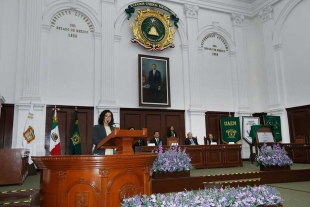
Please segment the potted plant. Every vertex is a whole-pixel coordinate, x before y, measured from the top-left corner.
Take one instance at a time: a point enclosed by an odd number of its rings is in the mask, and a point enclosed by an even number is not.
[[[190,163],[191,159],[187,153],[186,154],[186,149],[181,149],[180,147],[176,146],[172,146],[164,151],[162,145],[160,145],[157,150],[153,151],[158,154],[154,162],[153,161],[152,172],[153,172],[152,177],[155,179],[171,178],[171,177],[175,178],[176,177],[188,177],[190,176],[190,172],[193,168],[192,164]]]
[[[246,187],[230,188],[230,187],[218,189],[207,189],[195,191],[186,191],[174,193],[158,194],[153,194],[149,196],[145,195],[137,195],[133,197],[129,198],[124,198],[122,204],[121,202],[121,207],[133,207],[142,206],[155,207],[159,206],[164,207],[178,207],[185,206],[189,207],[202,206],[226,207],[239,206],[250,206],[254,207],[261,206],[269,206],[267,207],[275,206],[282,207],[283,200],[276,189],[266,185],[260,185],[262,186],[249,187],[251,186]]]
[[[279,144],[274,144],[272,149],[268,148],[266,143],[264,143],[264,145],[260,148],[259,153],[259,154],[256,158],[257,166],[260,166],[260,170],[263,171],[287,170],[290,170],[290,165],[294,164],[293,163],[292,160],[288,157],[287,152],[286,152],[284,147],[281,148]]]

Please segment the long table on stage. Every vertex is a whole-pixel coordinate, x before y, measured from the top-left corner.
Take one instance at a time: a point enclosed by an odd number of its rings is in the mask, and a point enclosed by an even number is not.
[[[192,159],[191,162],[194,167],[198,169],[201,168],[230,167],[237,166],[243,166],[241,155],[241,151],[242,147],[240,144],[226,145],[228,144],[222,144],[220,145],[179,145],[182,149],[186,147],[186,151]],[[144,153],[151,153],[158,146],[135,146],[135,154]],[[164,150],[170,147],[168,146],[164,146]]]

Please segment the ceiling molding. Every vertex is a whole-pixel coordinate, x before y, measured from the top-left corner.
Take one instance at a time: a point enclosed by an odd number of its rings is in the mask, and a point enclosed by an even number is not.
[[[197,5],[199,8],[217,11],[221,11],[222,12],[231,14],[232,13],[238,13],[250,18],[251,18],[257,15],[260,10],[268,5],[272,5],[280,0],[170,0],[170,2],[173,2],[177,4],[188,4]]]

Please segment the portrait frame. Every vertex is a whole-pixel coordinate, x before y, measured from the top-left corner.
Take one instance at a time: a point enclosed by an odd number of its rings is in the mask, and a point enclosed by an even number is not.
[[[138,73],[139,85],[138,83],[139,89],[139,106],[146,106],[167,107],[171,107],[170,90],[170,83],[169,58],[165,57],[154,56],[139,54],[138,57]],[[153,70],[155,66],[155,70]]]
[[[260,124],[260,118],[258,117],[247,116],[243,116],[242,119],[242,136],[244,140],[250,144],[252,144],[252,138],[249,136],[251,128],[252,125],[256,125]]]

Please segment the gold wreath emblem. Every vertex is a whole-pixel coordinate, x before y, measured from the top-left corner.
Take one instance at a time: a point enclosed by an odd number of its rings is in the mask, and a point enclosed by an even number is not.
[[[157,10],[146,9],[144,10],[137,10],[137,15],[135,18],[136,23],[131,22],[131,26],[134,37],[131,42],[139,44],[145,48],[151,50],[163,50],[167,48],[174,48],[173,40],[174,42],[175,29],[170,22],[170,16],[163,13]]]

